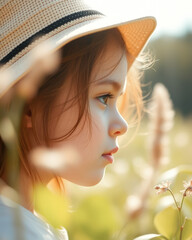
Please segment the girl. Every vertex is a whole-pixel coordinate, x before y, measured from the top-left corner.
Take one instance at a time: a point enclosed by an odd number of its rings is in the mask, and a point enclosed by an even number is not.
[[[122,103],[132,102],[136,104],[138,113],[140,112],[141,100],[141,93],[138,80],[136,74],[133,63],[153,31],[156,24],[155,19],[150,17],[129,21],[122,21],[112,20],[88,6],[79,0],[32,0],[28,1],[18,0],[3,0],[0,4],[0,16],[2,16],[0,42],[0,61],[2,65],[2,73],[9,72],[9,77],[1,86],[0,94],[3,100],[13,87],[30,77],[31,59],[30,54],[35,44],[41,40],[49,40],[52,44],[50,49],[54,52],[60,49],[61,59],[59,67],[53,72],[45,75],[42,84],[33,98],[26,102],[21,120],[20,131],[18,135],[19,145],[17,150],[19,155],[19,168],[17,180],[19,184],[18,191],[21,201],[19,207],[23,222],[22,232],[27,239],[67,239],[67,233],[59,235],[57,231],[34,215],[34,207],[30,198],[30,194],[35,184],[40,182],[46,185],[54,178],[62,192],[64,179],[80,185],[87,186],[95,185],[102,179],[106,166],[113,163],[113,154],[118,151],[118,145],[117,138],[126,132],[128,127],[118,108],[118,102],[122,95]],[[30,154],[39,147],[45,147],[50,150],[55,149],[59,152],[70,148],[77,154],[74,161],[64,158],[58,159],[53,167],[42,167],[41,163],[35,165]],[[14,239],[15,234],[14,221],[11,208],[4,203],[5,197],[1,190],[0,206],[0,238],[5,239]],[[5,141],[2,134],[0,145],[0,165],[1,189],[9,184],[9,176],[14,173],[7,166]],[[11,107],[12,103],[8,103],[7,112]]]

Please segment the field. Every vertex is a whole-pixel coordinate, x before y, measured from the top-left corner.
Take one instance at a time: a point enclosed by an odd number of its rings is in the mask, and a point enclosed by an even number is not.
[[[174,118],[174,123],[173,127],[167,134],[167,141],[163,144],[166,151],[165,156],[161,159],[161,163],[157,166],[152,162],[150,150],[150,134],[149,121],[147,118],[142,121],[139,131],[130,144],[127,144],[131,135],[121,139],[121,148],[116,155],[114,164],[108,167],[104,178],[101,183],[94,187],[89,188],[76,186],[69,183],[68,186],[69,195],[71,195],[71,205],[74,212],[74,217],[68,229],[71,239],[77,239],[91,240],[126,239],[130,240],[140,235],[151,233],[158,233],[154,226],[153,221],[155,214],[167,206],[173,204],[173,199],[166,193],[159,195],[155,194],[154,185],[162,181],[169,179],[173,182],[171,186],[178,202],[181,200],[181,196],[180,191],[183,187],[183,180],[188,180],[192,174],[192,165],[191,163],[192,149],[191,145],[192,141],[192,118],[184,118],[177,113]],[[192,217],[192,201],[187,197],[183,209],[185,216]]]

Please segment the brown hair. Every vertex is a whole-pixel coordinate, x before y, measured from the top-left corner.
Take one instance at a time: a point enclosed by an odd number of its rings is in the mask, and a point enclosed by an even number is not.
[[[32,116],[33,132],[33,140],[37,146],[42,144],[39,135],[37,125],[39,124],[36,117],[39,110],[39,105],[43,109],[42,116],[43,143],[49,147],[50,141],[60,141],[69,138],[75,130],[85,113],[90,122],[88,100],[88,94],[90,83],[90,78],[94,65],[96,61],[104,50],[108,41],[112,38],[116,38],[121,46],[121,47],[125,49],[124,42],[118,30],[116,29],[112,29],[92,34],[73,41],[69,43],[61,49],[62,60],[60,66],[56,72],[46,77],[46,78],[35,97],[25,108],[24,114],[28,114]],[[74,104],[77,103],[79,107],[78,119],[72,129],[64,135],[56,139],[51,139],[49,135],[48,120],[50,116],[52,106],[58,93],[66,85],[66,80],[70,75],[70,88],[75,87],[75,92],[76,94],[74,98],[70,98],[70,90],[65,102],[61,106],[61,111],[65,111]],[[127,90],[121,106],[123,106],[127,102],[136,104],[137,114],[140,118],[140,112],[142,104],[142,96],[139,81],[139,76],[133,65],[129,71],[128,78]],[[26,133],[26,129],[24,126],[24,117],[21,122],[20,143],[20,155],[21,163],[27,173],[31,178],[34,183],[39,177],[34,168],[32,170],[27,157],[31,149],[31,144]],[[0,168],[1,172],[4,164],[3,151],[1,151],[0,154]],[[0,150],[2,149],[3,144],[0,140]],[[123,108],[121,107],[119,111],[123,111]],[[61,182],[58,177],[58,183],[62,183]],[[129,60],[129,56],[127,52],[127,56]]]

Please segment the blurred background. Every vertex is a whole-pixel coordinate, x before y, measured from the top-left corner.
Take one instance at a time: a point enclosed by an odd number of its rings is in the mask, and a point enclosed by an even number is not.
[[[77,205],[82,211],[79,215],[79,220],[77,224],[69,229],[69,234],[72,239],[126,239],[130,240],[139,235],[150,233],[157,233],[153,220],[156,213],[166,206],[172,204],[172,200],[166,193],[162,196],[156,196],[153,186],[162,180],[171,179],[173,180],[172,188],[179,202],[181,198],[180,193],[182,187],[183,180],[191,178],[192,174],[191,168],[192,156],[192,71],[192,0],[136,0],[132,1],[128,0],[86,0],[108,15],[119,17],[119,12],[123,13],[121,17],[128,15],[131,19],[146,16],[154,16],[157,20],[157,27],[147,46],[147,50],[156,60],[152,68],[146,70],[143,80],[146,85],[144,89],[144,95],[147,95],[146,102],[151,98],[153,90],[156,83],[162,83],[169,92],[175,114],[172,120],[173,127],[166,132],[166,141],[160,139],[160,144],[166,146],[165,155],[156,166],[151,156],[151,125],[153,125],[149,116],[145,115],[143,119],[137,136],[127,145],[130,139],[130,134],[121,140],[122,147],[116,155],[116,159],[115,163],[107,168],[105,178],[97,186],[90,188],[76,186],[69,184],[69,191],[72,197],[73,206]],[[187,199],[184,211],[188,217],[192,217],[192,203],[191,199]],[[111,238],[115,231],[116,233],[115,237]],[[83,215],[87,212],[87,216]]]

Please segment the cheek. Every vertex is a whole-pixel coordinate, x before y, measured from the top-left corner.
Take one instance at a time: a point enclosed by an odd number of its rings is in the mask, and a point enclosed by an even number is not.
[[[102,138],[106,135],[107,125],[107,121],[105,121],[105,118],[103,116],[99,115],[95,115],[92,119],[92,132],[93,138],[97,139],[101,139]]]
[[[100,153],[103,153],[103,148],[106,141],[107,131],[107,114],[105,117],[104,111],[99,108],[94,102],[93,104],[90,104],[90,113],[91,121],[89,124],[88,118],[83,117],[81,121],[71,136],[66,139],[51,144],[52,147],[64,147],[68,145],[76,149],[78,153],[82,156],[85,162],[91,160],[93,156],[98,157],[100,156]],[[60,118],[57,120],[52,118],[52,122],[50,125],[51,138],[57,138],[62,137],[70,131],[74,126],[77,120],[78,116],[78,106],[74,106],[67,111],[61,114]],[[59,113],[55,113],[55,115],[57,114]]]
[[[53,110],[51,114],[51,118],[49,126],[49,131],[51,139],[54,139],[61,138],[64,136],[65,136],[72,130],[76,123],[78,119],[78,107],[76,106],[74,106],[69,109],[69,110],[62,112],[61,110],[57,109]]]
[[[90,108],[91,112],[92,126],[92,137],[96,142],[101,143],[105,140],[106,136],[107,136],[108,122],[107,112],[104,111],[106,110],[101,109],[97,106],[97,102],[96,104],[92,104]]]
[[[71,139],[72,144],[74,144],[81,149],[78,150],[81,150],[82,154],[89,156],[99,151],[100,151],[100,147],[103,146],[103,142],[105,141],[106,135],[106,129],[105,122],[101,117],[101,115],[94,112],[93,114],[93,112],[89,115],[91,116],[91,120],[89,123],[88,119],[84,119],[82,121],[78,126],[76,131]],[[84,120],[85,120],[85,124],[83,124]]]

